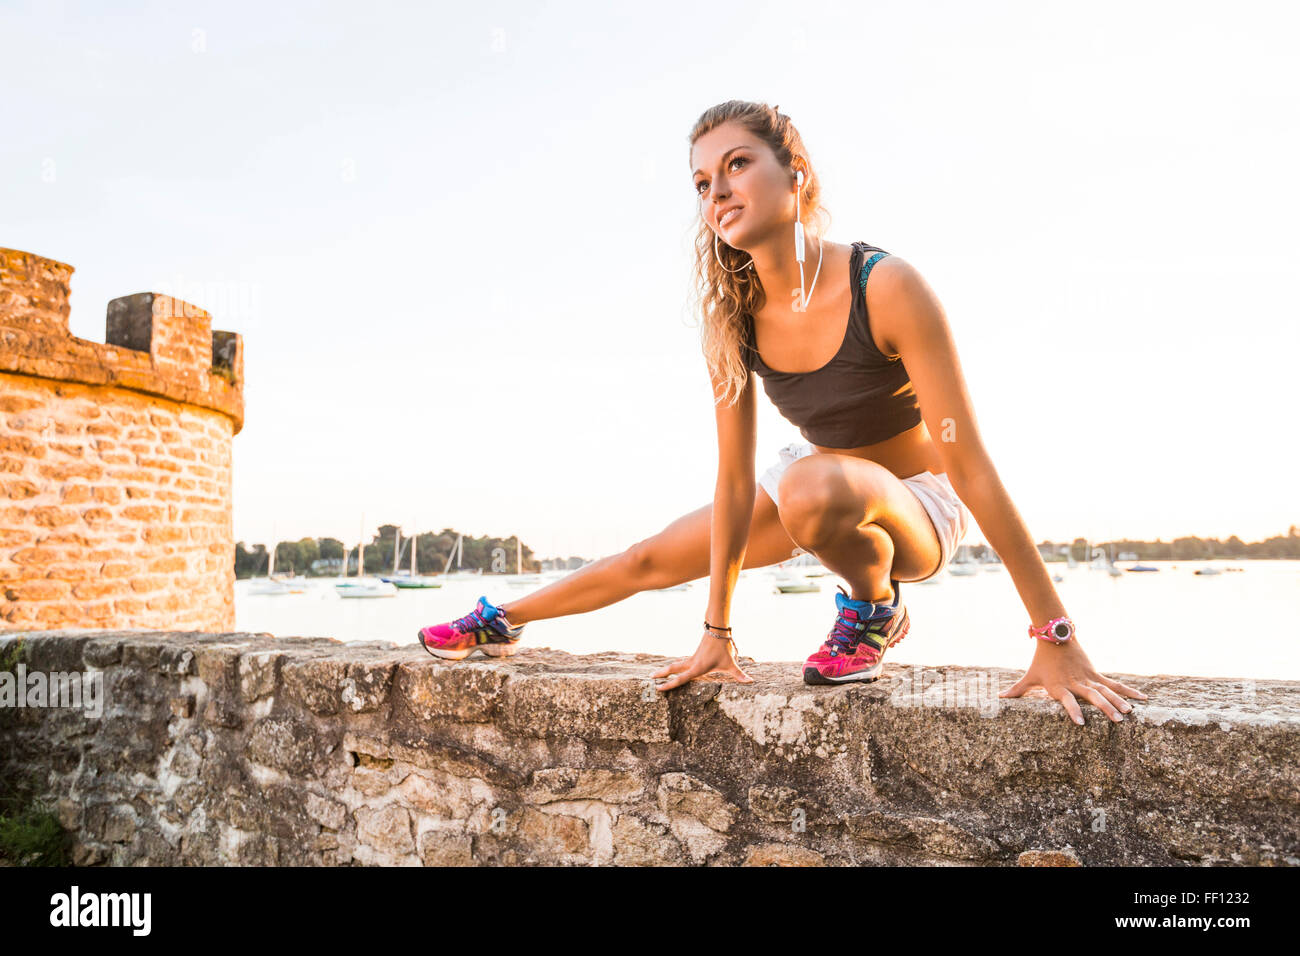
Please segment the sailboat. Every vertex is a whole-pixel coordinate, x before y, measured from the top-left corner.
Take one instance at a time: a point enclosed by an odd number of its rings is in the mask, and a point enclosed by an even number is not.
[[[817,592],[821,590],[820,582],[814,579],[831,573],[816,556],[809,552],[796,553],[792,558],[777,564],[772,574],[775,592],[784,594],[807,593]]]
[[[460,534],[449,554],[443,574],[444,580],[463,580],[478,576],[482,573],[482,569],[464,570],[460,567],[463,556],[463,534]],[[451,566],[454,559],[456,566],[456,570],[452,571]]]
[[[1092,549],[1091,559],[1089,570],[1105,570],[1113,577],[1121,576],[1123,572],[1115,566],[1110,555],[1113,550],[1113,545],[1109,543],[1106,547],[1098,546]]]
[[[957,558],[949,563],[948,570],[951,575],[958,576],[967,576],[979,573],[979,566],[971,559],[969,551],[961,550]]]
[[[803,574],[800,570],[783,564],[774,575],[774,587],[776,592],[784,594],[819,592],[821,589],[820,583]]]
[[[397,596],[398,590],[393,584],[372,577],[368,579],[364,576],[364,520],[358,548],[358,573],[356,581],[349,580],[346,574],[347,564],[345,556],[344,567],[344,580],[334,586],[339,598],[368,598]]]
[[[387,577],[381,577],[381,581],[395,585],[398,589],[414,589],[439,588],[443,585],[440,580],[430,576],[420,576],[417,572],[416,538],[412,536],[407,542],[410,546],[411,558],[409,571],[405,573],[399,571],[401,555],[401,532],[397,529],[394,553],[394,570],[392,575]]]
[[[1114,547],[1113,542],[1108,544],[1108,574],[1112,577],[1122,577],[1123,571],[1116,566],[1114,562]]]
[[[521,539],[516,535],[517,555],[516,563],[517,573],[511,577],[507,584],[512,587],[522,587],[533,586],[541,584],[541,574],[531,573],[526,574],[522,572],[522,546]]]
[[[568,569],[558,566],[554,566],[549,570],[543,571],[541,576],[544,583],[549,583],[567,576],[570,573]],[[552,555],[557,555],[556,538],[554,532],[551,536],[551,542],[550,551]],[[559,558],[555,558],[551,560],[557,565],[559,564]]]
[[[795,556],[791,560],[782,563],[779,567],[799,569],[805,577],[811,578],[829,576],[833,573],[822,564],[818,558],[810,552],[805,552]]]
[[[252,583],[249,590],[250,595],[267,596],[276,596],[294,593],[304,593],[305,587],[300,585],[296,586],[282,579],[277,579],[274,572],[275,550],[276,552],[275,534],[273,530],[269,554],[268,570],[265,578],[255,579]]]
[[[812,579],[832,574],[830,570],[826,568],[814,554],[803,550],[786,560],[778,563],[767,573],[773,578],[774,588],[777,593],[807,593],[820,591],[820,583]],[[741,571],[742,577],[747,572]]]

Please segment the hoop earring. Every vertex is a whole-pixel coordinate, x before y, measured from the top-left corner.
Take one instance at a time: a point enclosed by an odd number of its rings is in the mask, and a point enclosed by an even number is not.
[[[718,234],[715,233],[714,249],[715,251],[715,259],[723,270],[733,274],[741,271],[753,265],[753,259],[751,255],[750,261],[738,269],[734,270],[728,268],[722,264],[718,252]]]

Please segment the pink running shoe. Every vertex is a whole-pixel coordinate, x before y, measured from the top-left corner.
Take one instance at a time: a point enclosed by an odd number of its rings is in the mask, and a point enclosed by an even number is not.
[[[465,658],[477,648],[494,657],[510,656],[516,653],[518,641],[526,624],[510,626],[502,611],[482,596],[475,609],[468,614],[451,622],[423,627],[417,632],[420,643],[429,653],[439,658],[457,660]]]
[[[847,682],[872,682],[878,679],[883,667],[883,653],[906,636],[910,625],[906,608],[900,601],[899,582],[890,580],[896,596],[890,605],[850,599],[848,592],[839,586],[841,593],[836,595],[837,618],[828,637],[819,650],[807,659],[803,671],[804,683],[814,685],[837,684]]]

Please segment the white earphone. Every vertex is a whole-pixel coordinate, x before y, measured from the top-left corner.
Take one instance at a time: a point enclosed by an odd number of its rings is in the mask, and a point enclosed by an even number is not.
[[[803,226],[800,217],[799,199],[801,194],[804,175],[802,170],[797,170],[796,179],[797,183],[796,204],[795,240],[796,258],[799,263],[805,262],[805,246]]]
[[[795,247],[796,259],[799,264],[800,276],[800,290],[801,308],[806,311],[808,301],[815,287],[820,271],[824,249],[824,244],[819,242],[819,261],[811,286],[805,294],[803,284],[803,265],[805,261],[805,242],[804,229],[801,218],[800,200],[804,178],[803,170],[796,170],[796,177],[797,188],[796,197]]]

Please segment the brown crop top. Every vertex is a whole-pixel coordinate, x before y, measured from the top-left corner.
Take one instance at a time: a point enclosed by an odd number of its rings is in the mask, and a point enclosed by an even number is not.
[[[844,340],[835,356],[822,368],[806,373],[784,373],[768,367],[757,351],[752,314],[748,319],[743,350],[749,368],[763,379],[765,392],[781,414],[799,429],[804,438],[813,444],[833,448],[853,448],[883,441],[918,425],[922,420],[916,395],[901,358],[889,359],[880,352],[871,336],[865,300],[865,283],[874,263],[890,253],[864,242],[854,242],[849,274],[855,277],[850,315]],[[867,252],[875,253],[863,263]]]

